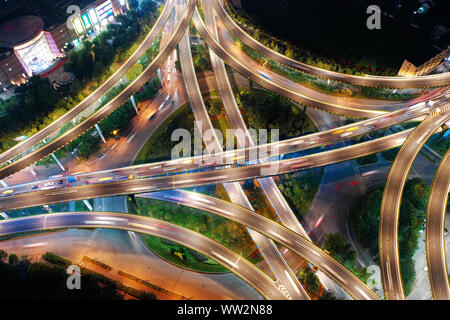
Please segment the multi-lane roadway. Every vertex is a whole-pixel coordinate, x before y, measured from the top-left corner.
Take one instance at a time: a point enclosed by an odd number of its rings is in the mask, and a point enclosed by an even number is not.
[[[251,141],[238,109],[226,76],[223,60],[246,77],[288,98],[328,112],[350,116],[371,119],[332,130],[276,143],[269,149],[265,146],[255,146],[250,142],[250,148],[224,152],[214,136],[214,150],[235,164],[238,160],[250,160],[243,166],[229,167],[220,165],[213,171],[204,169],[217,165],[191,158],[79,175],[74,183],[57,179],[45,182],[45,188],[39,183],[1,189],[0,211],[63,201],[179,188],[212,183],[224,183],[231,199],[242,207],[237,210],[227,203],[221,214],[235,215],[234,219],[267,236],[279,241],[298,254],[313,262],[357,299],[374,299],[379,297],[353,279],[347,270],[338,263],[330,263],[320,248],[316,253],[321,260],[315,260],[311,255],[315,249],[309,247],[306,253],[284,240],[302,241],[314,246],[304,235],[304,230],[295,218],[289,221],[290,207],[274,191],[279,191],[268,176],[330,164],[378,152],[404,144],[391,169],[383,198],[380,223],[380,257],[384,288],[387,299],[404,299],[399,267],[397,235],[398,211],[403,187],[411,164],[423,144],[449,118],[448,95],[445,88],[427,97],[421,97],[415,101],[386,107],[385,103],[372,105],[369,100],[361,105],[348,99],[344,106],[335,98],[307,93],[291,82],[273,75],[262,74],[254,63],[234,51],[224,29],[220,44],[210,2],[205,4],[207,29],[195,6],[196,0],[187,0],[182,16],[170,38],[143,73],[115,98],[85,121],[37,150],[0,169],[0,179],[24,168],[65,145],[103,119],[123,103],[147,81],[166,60],[178,43],[187,92],[197,120],[207,124],[204,129],[212,128],[197,82],[190,52],[187,27],[192,17],[196,27],[211,49],[211,56],[220,91],[233,128],[244,130],[247,142]],[[360,77],[343,75],[293,62],[253,41],[232,21],[218,0],[211,3],[226,26],[252,48],[261,52],[273,60],[315,75],[338,81],[370,86],[395,87],[434,86],[448,84],[449,74],[411,78],[385,77]],[[29,139],[0,155],[0,164],[19,155],[56,131],[97,100],[125,74],[155,39],[175,4],[169,0],[163,12],[142,44],[124,65],[96,91],[62,118]],[[436,176],[430,200],[429,213],[433,212],[429,230],[427,235],[429,258],[437,261],[430,273],[435,298],[448,296],[448,285],[435,286],[443,276],[442,248],[441,238],[434,238],[436,231],[442,233],[442,213],[448,191],[448,161],[444,161]],[[258,229],[253,221],[241,221],[245,211],[256,216],[237,181],[255,178],[270,182],[265,185],[266,194],[278,213],[283,212],[286,221],[281,221],[298,233],[272,222],[277,234]],[[393,135],[343,148],[287,160],[273,161],[271,157],[342,140],[427,114],[431,114],[415,131],[407,130]],[[275,285],[280,281],[287,290],[289,298],[308,298],[304,290],[290,272],[289,267],[271,245],[264,247],[274,253],[267,262],[278,266],[273,269],[278,281],[270,281],[276,292],[266,297],[272,298],[286,292]],[[269,243],[264,235],[250,231],[265,244]],[[202,208],[202,203],[191,200],[185,204]],[[251,150],[257,150],[258,159],[248,159]],[[214,203],[218,207],[208,211],[218,214],[221,203]],[[42,228],[46,228],[48,217],[43,218]],[[400,106],[405,109],[386,114]],[[215,259],[227,266],[227,262],[217,257]],[[9,230],[1,228],[0,233]],[[16,222],[19,230],[21,222]]]
[[[426,251],[429,276],[433,297],[437,300],[450,300],[450,287],[448,279],[448,275],[445,248],[445,237],[444,239],[446,209],[448,198],[448,194],[450,190],[450,151],[448,151],[439,166],[432,184],[427,210],[426,233]]]
[[[151,218],[128,214],[107,212],[72,212],[70,213],[54,213],[50,215],[40,215],[29,217],[0,221],[0,235],[4,235],[30,231],[74,228],[78,227],[85,228],[104,228],[119,229],[148,234],[167,239],[179,243],[199,252],[218,262],[234,273],[252,286],[267,299],[272,299],[285,300],[286,298],[275,284],[276,283],[254,265],[231,250],[205,236],[188,229],[163,221]]]
[[[202,124],[196,129],[200,130],[201,136],[206,146],[212,147],[209,151],[210,153],[223,152],[222,146],[214,130],[206,109],[198,84],[192,58],[188,30],[187,30],[179,43],[180,62],[186,88],[196,122]],[[274,243],[262,235],[248,228],[249,234],[262,252],[266,262],[270,267],[276,278],[286,290],[289,298],[298,299],[309,299],[308,295],[281,255]],[[253,210],[251,205],[242,188],[238,183],[225,183],[224,187],[230,198],[233,202],[249,209]],[[211,136],[206,134],[207,131],[212,132]]]
[[[373,118],[356,123],[325,131],[308,135],[263,145],[242,149],[226,151],[216,155],[173,160],[162,162],[145,164],[143,165],[92,172],[77,175],[78,181],[82,181],[92,183],[100,181],[109,177],[127,177],[131,174],[135,174],[141,177],[164,173],[175,172],[185,170],[194,170],[212,165],[215,158],[223,159],[223,163],[242,163],[246,160],[251,160],[277,157],[281,154],[291,153],[344,140],[398,123],[420,117],[444,105],[448,98],[448,93],[443,92],[433,100],[431,100],[427,103],[420,103],[410,107],[386,115]],[[60,177],[47,180],[23,184],[0,189],[0,193],[12,189],[14,194],[37,190],[47,183],[59,186],[67,186],[67,184],[59,185]],[[251,154],[258,156],[253,159],[248,158]]]
[[[34,135],[21,142],[0,154],[0,165],[28,150],[41,141],[57,131],[98,100],[110,89],[116,85],[119,81],[137,62],[140,58],[153,43],[166,22],[173,7],[173,0],[168,0],[162,12],[148,34],[133,54],[121,65],[119,69],[104,82],[92,93],[77,105],[55,121],[38,132]]]
[[[449,119],[450,113],[450,105],[446,104],[439,112],[435,111],[422,122],[411,134],[403,145],[391,167],[383,194],[380,215],[379,243],[380,253],[380,266],[382,274],[383,288],[385,293],[385,297],[390,300],[400,300],[405,298],[401,276],[400,267],[398,243],[398,226],[399,220],[401,199],[409,171],[416,157],[427,140],[431,135]]]
[[[169,191],[155,192],[142,195],[140,196],[160,200],[167,201],[191,207],[209,212],[237,222],[246,226],[265,235],[287,247],[316,266],[334,280],[352,296],[356,299],[366,300],[367,299],[379,299],[379,297],[374,293],[360,280],[348,270],[335,260],[307,239],[287,228],[252,211],[247,209],[216,198],[197,193],[181,190],[171,190]]]
[[[64,146],[91,128],[109,115],[115,110],[122,105],[136,92],[156,73],[158,68],[163,64],[174,49],[181,38],[191,19],[195,6],[196,0],[187,0],[184,12],[174,32],[167,43],[144,71],[120,93],[108,103],[87,119],[58,137],[35,151],[21,158],[10,164],[0,168],[0,179],[4,178],[32,164]],[[65,119],[69,120],[73,118]]]

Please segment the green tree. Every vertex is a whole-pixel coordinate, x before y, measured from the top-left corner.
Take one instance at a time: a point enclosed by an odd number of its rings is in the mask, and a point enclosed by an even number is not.
[[[346,241],[345,236],[341,233],[336,233],[334,234],[328,234],[324,244],[322,248],[330,252],[330,256],[331,255],[338,260],[343,262],[346,266],[350,268],[354,267],[356,260],[356,253]]]
[[[285,54],[288,58],[295,59],[295,56],[293,48],[289,47],[288,47],[285,52]]]
[[[128,0],[129,7],[132,9],[137,10],[138,6],[139,8],[139,4],[138,0]]]
[[[319,284],[319,280],[315,273],[308,267],[306,267],[299,273],[298,278],[302,284],[306,286],[307,291],[313,294],[317,293],[319,289],[320,285]]]
[[[329,291],[325,291],[317,298],[320,300],[337,300],[333,292]]]
[[[0,250],[0,263],[2,263],[8,258],[8,254],[5,250],[1,249]]]
[[[420,230],[423,230],[423,225],[426,214],[426,209],[429,193],[429,189],[423,180],[415,178],[406,182],[401,202],[398,233],[399,245],[400,267],[406,296],[411,290],[415,280],[415,274],[413,258],[414,253],[418,246],[418,240],[420,236]],[[364,246],[368,247],[373,255],[376,255],[378,251],[378,235],[380,210],[384,186],[371,191],[366,197],[361,199],[352,215],[352,221],[354,229],[358,239]]]
[[[221,114],[222,110],[222,105],[220,101],[216,100],[212,100],[211,102],[211,106],[209,110],[210,114],[214,116],[217,115]]]
[[[157,7],[156,6],[156,2],[152,0],[142,0],[140,4],[140,10],[145,14],[149,13],[156,12]]]
[[[16,254],[12,253],[9,256],[8,261],[10,262],[8,263],[13,265],[18,263],[19,261],[18,256]]]

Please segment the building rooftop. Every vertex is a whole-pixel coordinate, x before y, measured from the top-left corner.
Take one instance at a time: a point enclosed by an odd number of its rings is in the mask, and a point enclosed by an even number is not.
[[[0,25],[0,47],[12,48],[19,45],[23,44],[37,36],[43,29],[44,25],[42,18],[35,16],[28,15],[14,18]]]

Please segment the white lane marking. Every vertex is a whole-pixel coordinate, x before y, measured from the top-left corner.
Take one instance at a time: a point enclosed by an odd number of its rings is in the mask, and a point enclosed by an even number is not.
[[[135,187],[130,189],[130,191],[134,192],[136,191],[147,190],[150,188],[147,186],[142,186],[140,187]]]
[[[355,285],[355,289],[363,295],[365,299],[366,298],[367,300],[371,300],[370,299],[366,294],[360,287],[356,286]]]
[[[300,294],[300,291],[297,284],[296,284],[292,278],[291,274],[286,270],[284,270],[284,274],[285,273],[287,278],[296,292],[298,293],[296,294]]]
[[[392,288],[392,281],[390,277],[390,272],[389,259],[387,259],[386,264],[386,275],[388,279],[388,285],[390,291]]]
[[[133,227],[141,228],[149,230],[154,230],[158,231],[159,229],[157,227],[136,223],[129,223],[130,226],[135,226]]]
[[[130,143],[133,139],[135,137],[136,133],[132,134],[127,140],[127,143]]]
[[[32,248],[44,246],[48,245],[48,243],[46,242],[40,242],[38,243],[29,244],[22,246],[25,248]]]
[[[97,220],[103,220],[116,221],[120,221],[125,222],[123,221],[128,221],[128,219],[124,218],[114,217],[110,217],[102,216],[100,217],[96,217]]]
[[[115,225],[115,223],[111,221],[105,221],[91,220],[87,220],[86,219],[85,224],[92,224],[97,225],[95,224],[111,225]]]
[[[220,255],[215,252],[212,252],[211,255],[215,256],[219,261],[223,261],[232,266],[232,267],[231,271],[232,270],[236,267],[237,263],[239,260],[239,259],[235,262],[234,263],[228,259]]]
[[[287,243],[289,243],[289,241],[284,237],[277,233],[276,231],[269,229],[267,232],[272,235],[277,237],[283,241]]]
[[[426,135],[428,134],[429,130],[427,130],[416,140],[416,144],[420,144]]]
[[[177,180],[172,182],[173,184],[188,183],[195,181],[195,179],[187,179],[185,180]]]
[[[312,249],[310,248],[304,244],[298,241],[296,243],[301,246],[309,252],[317,256],[319,256],[321,255],[314,250],[310,250]]]
[[[322,262],[321,266],[330,272],[331,276],[336,278],[344,284],[348,284],[347,283],[343,278],[336,274],[337,273],[333,271],[332,268],[330,268],[327,264],[323,263]]]

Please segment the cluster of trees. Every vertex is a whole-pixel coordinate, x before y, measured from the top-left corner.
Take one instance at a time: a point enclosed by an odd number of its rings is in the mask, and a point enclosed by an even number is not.
[[[328,251],[331,256],[341,263],[350,270],[363,281],[366,282],[369,276],[366,268],[362,268],[357,264],[356,257],[356,253],[346,241],[345,236],[341,233],[336,233],[334,234],[328,234],[324,243],[323,249]]]
[[[136,116],[136,112],[129,100],[100,122],[99,126],[105,139],[114,136],[114,131],[117,130],[119,136],[129,125],[132,119]],[[58,157],[62,157],[76,148],[78,149],[78,155],[82,158],[86,159],[100,148],[100,144],[101,140],[94,127],[93,128],[54,153]],[[143,101],[153,98],[161,87],[160,81],[156,78],[144,86],[143,90],[139,92],[135,95],[136,102]],[[107,93],[106,98],[102,104],[103,105],[108,101],[109,101],[123,89],[123,85],[112,89],[111,91]],[[40,161],[39,164],[44,165],[55,162],[52,157],[47,157]]]
[[[309,267],[306,267],[300,271],[297,276],[300,282],[305,285],[306,290],[311,294],[317,294],[320,288],[320,284],[319,280],[317,276]]]
[[[259,214],[265,217],[274,221],[277,221],[277,216],[274,211],[272,207],[265,196],[263,190],[255,184],[255,180],[245,180],[243,184],[243,188],[248,199],[252,205],[254,210]]]
[[[127,128],[131,120],[136,114],[131,102],[127,102],[117,109],[110,115],[99,123],[99,126],[105,138],[112,136],[114,130],[118,130],[119,132]],[[78,150],[78,155],[82,158],[87,159],[93,153],[99,149],[101,140],[98,134],[96,134],[96,128],[90,130],[73,141],[63,148],[61,150],[61,154],[58,156],[62,156],[76,147]]]
[[[429,189],[423,180],[419,178],[415,178],[406,182],[403,194],[400,208],[399,233],[399,248],[400,262],[402,278],[406,295],[410,294],[415,278],[414,262],[412,258],[417,248],[421,230],[423,230],[426,216],[426,210],[429,194]],[[374,256],[378,254],[378,243],[379,221],[380,212],[384,186],[375,189],[361,199],[351,217],[354,230],[360,243],[369,249]]]
[[[443,130],[439,133],[432,136],[427,144],[431,147],[437,152],[443,156],[447,152],[450,147],[450,138],[447,134],[449,133],[448,128],[447,130]]]
[[[395,147],[397,148],[391,148],[393,149],[386,150],[381,153],[383,158],[389,161],[394,161],[397,155],[400,150],[400,147]]]
[[[191,47],[191,50],[193,58],[193,63],[195,68],[200,71],[211,71],[212,67],[209,56],[209,53],[205,46],[201,44],[194,46]]]
[[[283,182],[278,185],[280,190],[289,203],[294,209],[294,211],[300,220],[304,217],[307,212],[310,205],[314,198],[319,186],[321,177],[320,171],[316,170],[307,170],[305,174],[303,175],[292,177],[294,176],[288,176],[287,175],[288,179],[283,179]]]
[[[307,291],[313,299],[324,300],[337,300],[333,292],[325,290],[321,286],[319,279],[313,270],[309,267],[305,267],[296,275],[302,285],[304,285]]]
[[[120,24],[109,24],[107,30],[98,35],[93,41],[83,41],[81,48],[70,53],[64,66],[65,70],[73,72],[77,78],[72,86],[71,92],[64,97],[54,91],[48,79],[42,79],[38,76],[31,77],[27,83],[17,88],[17,95],[5,101],[0,100],[0,152],[8,149],[17,142],[12,139],[19,134],[34,134],[62,115],[82,100],[102,81],[111,74],[113,63],[122,61],[134,51],[138,38],[144,36],[156,20],[158,15],[155,2],[151,0],[143,0],[138,10],[129,10],[127,14],[115,17]]]
[[[340,94],[352,97],[359,95],[369,98],[386,100],[384,99],[397,100],[406,100],[414,98],[418,94],[405,91],[398,91],[395,93],[388,89],[367,87],[354,85],[347,85],[333,81],[329,83],[321,79],[295,69],[290,68],[276,62],[262,55],[244,43],[238,38],[233,36],[235,42],[239,43],[242,50],[251,58],[260,64],[264,64],[268,68],[276,72],[281,74],[294,81],[299,82],[322,91],[332,94]],[[320,63],[317,65],[322,68],[324,66]]]
[[[49,299],[53,300],[82,299],[90,300],[94,299],[111,300],[120,300],[124,298],[117,290],[115,283],[101,275],[89,273],[85,274],[82,273],[82,290],[69,290],[66,285],[67,275],[66,271],[63,267],[50,265],[38,262],[32,263],[24,256],[19,258],[13,253],[9,255],[3,250],[0,250],[0,281],[3,285],[0,294],[1,299]]]
[[[317,131],[314,125],[306,114],[306,105],[301,109],[295,106],[288,100],[274,93],[257,89],[241,89],[236,96],[236,100],[243,112],[244,119],[247,121],[249,127],[255,129],[279,129],[279,136],[280,140],[296,137]]]
[[[139,8],[132,8],[127,13],[116,17],[117,24],[109,24],[106,30],[98,35],[93,41],[84,40],[82,46],[79,50],[73,51],[69,56],[65,65],[65,70],[72,72],[79,80],[90,80],[94,77],[106,77],[110,72],[110,66],[115,61],[123,61],[128,56],[129,50],[140,36],[142,37],[157,18],[156,4],[151,0],[143,0]]]
[[[252,254],[257,249],[253,242],[245,227],[233,221],[198,210],[161,201],[148,199],[143,199],[137,198],[137,210],[138,214],[148,216],[169,222],[200,233],[218,242],[236,252],[246,257]]]
[[[0,148],[4,150],[10,147],[13,142],[6,139],[8,135],[11,131],[18,131],[26,125],[32,123],[39,128],[52,120],[45,117],[56,108],[61,109],[63,114],[65,112],[64,108],[56,93],[53,89],[48,79],[43,79],[36,75],[31,77],[27,82],[16,89],[17,95],[7,100],[0,100],[0,108],[1,112],[0,119]]]
[[[378,160],[377,154],[373,154],[358,158],[357,159],[357,163],[360,165],[366,165],[376,163]]]
[[[223,105],[220,99],[209,99],[209,100],[205,102],[208,107],[209,105],[209,111],[208,109],[209,114],[213,116],[217,116],[221,114],[223,111],[224,110]]]

